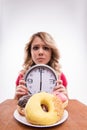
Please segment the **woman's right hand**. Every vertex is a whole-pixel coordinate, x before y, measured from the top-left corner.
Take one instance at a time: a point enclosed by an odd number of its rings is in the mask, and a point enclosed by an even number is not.
[[[18,99],[20,98],[20,97],[28,94],[29,93],[27,87],[26,88],[26,83],[24,79],[22,79],[19,81],[19,85],[17,86],[16,87],[15,97],[13,98]]]

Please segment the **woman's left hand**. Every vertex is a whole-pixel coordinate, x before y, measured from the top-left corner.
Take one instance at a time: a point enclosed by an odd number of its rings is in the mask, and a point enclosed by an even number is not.
[[[62,82],[62,80],[57,80],[57,85],[54,87],[53,92],[57,94],[58,93],[62,93],[68,97],[67,90],[63,85]]]

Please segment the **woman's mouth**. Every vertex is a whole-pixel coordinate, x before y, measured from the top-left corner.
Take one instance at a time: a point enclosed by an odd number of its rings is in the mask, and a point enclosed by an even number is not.
[[[43,61],[45,59],[43,58],[37,58],[38,61]]]

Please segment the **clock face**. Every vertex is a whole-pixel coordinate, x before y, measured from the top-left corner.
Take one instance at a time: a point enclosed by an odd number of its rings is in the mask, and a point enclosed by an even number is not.
[[[25,76],[26,85],[31,95],[32,94],[37,93],[41,91],[49,92],[53,92],[52,91],[56,84],[57,77],[54,70],[50,67],[48,65],[38,64],[40,65],[36,65],[30,68],[28,71]]]

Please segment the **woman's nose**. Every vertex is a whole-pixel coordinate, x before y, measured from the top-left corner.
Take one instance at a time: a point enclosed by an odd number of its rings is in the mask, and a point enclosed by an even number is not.
[[[39,51],[39,53],[43,53],[43,48],[40,48]]]

